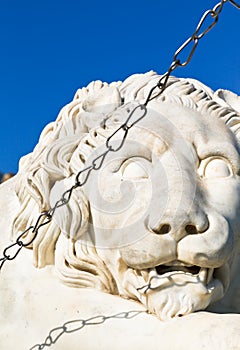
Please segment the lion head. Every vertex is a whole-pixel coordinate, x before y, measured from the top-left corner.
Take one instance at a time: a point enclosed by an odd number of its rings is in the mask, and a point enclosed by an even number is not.
[[[205,308],[224,297],[232,281],[232,272],[236,267],[236,260],[239,253],[240,222],[239,139],[240,131],[239,98],[234,94],[221,90],[215,92],[195,80],[170,77],[165,92],[148,103],[146,116],[129,131],[127,139],[119,152],[109,152],[99,171],[91,173],[85,186],[75,189],[68,204],[56,210],[53,221],[47,226],[42,227],[32,244],[34,264],[38,267],[43,267],[47,264],[54,264],[62,281],[70,286],[97,288],[106,292],[138,300],[147,306],[148,310],[162,319],[182,315]],[[72,186],[78,173],[104,152],[106,140],[127,118],[129,111],[145,100],[150,90],[160,78],[155,72],[133,75],[124,81],[109,84],[96,81],[77,91],[73,101],[62,109],[56,121],[45,128],[34,151],[21,160],[16,189],[20,204],[20,210],[13,224],[13,236],[34,223],[39,213],[50,208],[65,190]],[[28,230],[26,237],[32,235]]]

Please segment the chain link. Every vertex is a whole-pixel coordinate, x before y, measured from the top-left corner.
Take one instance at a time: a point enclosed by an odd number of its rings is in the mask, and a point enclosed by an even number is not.
[[[199,42],[218,22],[219,16],[223,9],[224,4],[228,2],[234,6],[238,9],[240,9],[240,5],[236,1],[230,0],[222,0],[215,5],[213,9],[208,10],[204,13],[196,27],[194,32],[176,51],[173,56],[173,60],[165,74],[161,76],[161,77],[157,84],[151,89],[147,98],[144,104],[146,105],[153,99],[154,99],[163,93],[163,92],[167,86],[168,80],[172,72],[176,70],[176,68],[181,67],[187,66],[190,62],[195,52]],[[180,54],[183,55],[189,48],[191,53],[188,53],[185,59],[181,61]],[[206,25],[210,18],[212,22],[210,24]],[[156,94],[154,94],[154,90],[158,90]],[[204,25],[206,26],[204,30]]]
[[[158,282],[159,281],[167,278],[167,279],[171,280],[174,275],[178,275],[178,272],[175,273],[171,273],[171,276],[167,276],[167,277],[163,275],[164,276],[160,275],[151,276],[148,283],[147,284],[142,286],[136,289],[140,292],[140,293],[145,294],[150,290],[155,290],[159,289],[160,285]],[[187,273],[186,273],[184,274],[189,274]]]
[[[55,328],[51,330],[45,340],[43,344],[37,344],[30,348],[29,350],[41,350],[52,345],[56,343],[63,334],[67,334],[79,331],[80,330],[84,327],[87,326],[99,325],[103,324],[106,320],[111,319],[131,319],[137,316],[142,313],[146,313],[146,311],[134,311],[136,310],[132,311],[122,312],[114,315],[108,316],[101,316],[103,315],[95,316],[85,320],[83,319],[73,320],[66,322],[61,326]]]
[[[240,4],[236,1],[232,0],[228,0],[231,4],[237,8],[238,9],[240,9]],[[225,1],[226,3],[227,1],[227,0]]]
[[[4,249],[2,258],[0,258],[0,271],[6,261],[9,261],[15,259],[23,248],[32,244],[36,237],[40,228],[45,225],[50,223],[56,210],[69,203],[73,190],[84,185],[85,185],[92,171],[97,171],[101,168],[106,157],[111,152],[118,152],[124,145],[129,130],[143,118],[144,118],[147,113],[147,106],[149,102],[159,96],[166,89],[169,78],[171,74],[176,68],[187,66],[191,60],[194,54],[199,42],[217,23],[220,14],[223,9],[224,4],[228,2],[240,10],[240,4],[233,0],[222,0],[214,6],[214,8],[206,11],[201,18],[194,32],[176,51],[173,56],[173,60],[168,69],[161,77],[157,83],[149,92],[148,96],[143,104],[138,104],[131,112],[127,104],[125,107],[129,115],[126,120],[106,141],[105,145],[107,149],[100,155],[93,160],[91,164],[79,172],[75,178],[75,184],[62,194],[61,198],[56,202],[54,206],[47,211],[41,213],[37,219],[35,225],[27,228],[26,230],[19,234],[15,242]],[[34,234],[28,242],[24,242],[24,237],[30,230]],[[183,55],[188,49],[191,49],[185,59],[181,60],[180,55]],[[139,109],[142,113],[139,117],[137,114]],[[207,25],[206,24],[209,19],[211,19],[211,23]],[[122,134],[121,138],[119,140],[120,134]]]

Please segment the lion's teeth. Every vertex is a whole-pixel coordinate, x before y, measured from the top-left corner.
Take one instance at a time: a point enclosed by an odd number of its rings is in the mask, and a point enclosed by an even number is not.
[[[209,268],[208,270],[208,274],[206,283],[208,284],[211,280],[213,275],[214,268]]]
[[[201,267],[201,268],[198,275],[201,282],[205,284],[207,280],[208,270],[207,268]]]
[[[155,268],[154,268],[150,270],[149,274],[149,278],[154,277],[152,276],[157,276],[158,274]]]
[[[149,274],[147,270],[142,270],[141,273],[142,276],[145,281],[147,282],[149,277]]]

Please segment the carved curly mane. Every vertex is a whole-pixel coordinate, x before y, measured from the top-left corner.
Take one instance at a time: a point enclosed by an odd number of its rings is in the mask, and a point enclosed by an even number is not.
[[[134,100],[144,101],[150,90],[159,80],[160,76],[153,72],[143,74],[137,74],[128,78],[123,82],[117,82],[109,84],[98,81],[90,83],[87,87],[77,91],[73,100],[61,110],[56,121],[46,126],[42,133],[38,144],[32,153],[21,159],[16,191],[20,205],[20,210],[13,224],[12,233],[13,238],[29,226],[34,225],[40,212],[47,210],[51,207],[51,192],[57,182],[62,189],[68,184],[73,184],[75,175],[83,168],[86,161],[94,149],[104,143],[110,131],[109,127],[103,128],[99,127],[101,121],[109,115],[121,105]],[[97,288],[113,293],[117,293],[118,289],[109,269],[96,248],[78,242],[78,238],[87,232],[89,217],[89,208],[88,203],[81,189],[76,189],[69,204],[61,211],[59,219],[62,225],[57,224],[58,220],[54,220],[48,225],[42,227],[32,245],[35,266],[40,267],[55,263],[64,282],[76,286],[85,286]],[[163,95],[157,98],[163,102],[177,103],[185,107],[218,116],[237,134],[239,130],[240,115],[222,100],[210,89],[196,81],[189,79],[179,79],[171,77]],[[58,240],[62,240],[61,250],[58,246]],[[29,231],[26,235],[29,240],[32,233]],[[57,257],[55,262],[55,253]]]

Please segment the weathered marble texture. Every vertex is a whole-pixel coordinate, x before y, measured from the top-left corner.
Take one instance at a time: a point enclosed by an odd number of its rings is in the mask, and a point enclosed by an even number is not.
[[[111,349],[114,342],[114,349],[193,349],[238,349],[240,342],[240,216],[239,145],[240,97],[226,90],[213,91],[198,81],[172,77],[164,94],[149,103],[146,117],[130,130],[126,143],[119,152],[109,154],[100,171],[92,173],[83,189],[76,189],[68,205],[58,210],[51,225],[43,227],[30,249],[24,249],[15,260],[6,263],[0,277],[1,302],[0,325],[0,348],[12,349],[19,343],[19,349],[31,348],[36,343],[43,343],[50,330],[70,320],[100,315],[110,315],[129,310],[147,310],[154,315],[143,312],[130,319],[110,318],[100,325],[87,325],[77,332],[62,335],[53,347],[57,349]],[[34,223],[39,212],[48,209],[73,182],[77,172],[103,151],[106,140],[128,115],[126,109],[144,101],[150,89],[160,77],[153,72],[142,75],[131,76],[126,81],[108,84],[97,81],[78,91],[73,101],[62,109],[56,121],[45,128],[34,151],[21,160],[18,174],[0,187],[0,205],[3,213],[0,219],[1,249],[25,227]],[[25,239],[32,237],[30,231]],[[105,128],[101,123],[105,119]],[[151,289],[145,288],[150,283]]]

